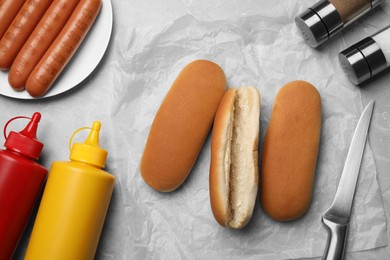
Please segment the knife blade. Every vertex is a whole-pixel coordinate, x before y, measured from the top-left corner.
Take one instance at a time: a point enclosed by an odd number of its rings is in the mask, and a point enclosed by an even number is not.
[[[351,211],[359,173],[364,150],[368,133],[370,123],[374,106],[374,101],[371,101],[366,107],[361,115],[354,133],[337,190],[334,200],[330,208],[326,210],[322,217],[322,221],[328,231],[328,239],[323,260],[338,260],[344,258],[344,254]]]

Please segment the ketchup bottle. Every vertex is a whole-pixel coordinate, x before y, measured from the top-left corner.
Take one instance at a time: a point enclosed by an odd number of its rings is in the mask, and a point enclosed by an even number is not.
[[[47,176],[47,169],[36,162],[40,155],[43,148],[43,144],[37,140],[36,133],[38,125],[41,118],[41,113],[34,113],[25,129],[18,133],[11,131],[7,138],[6,133],[7,126],[14,120],[27,117],[16,117],[7,122],[4,128],[5,146],[6,150],[0,150],[0,259],[3,260],[11,259],[31,213]]]

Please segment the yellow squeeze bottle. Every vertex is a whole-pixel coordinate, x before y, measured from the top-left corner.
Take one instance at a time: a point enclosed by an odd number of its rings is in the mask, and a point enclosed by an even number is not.
[[[26,260],[86,260],[94,258],[100,235],[114,187],[115,177],[107,172],[103,171],[108,153],[99,146],[99,133],[101,126],[100,121],[95,121],[88,137],[84,143],[75,143],[71,149],[70,162],[54,162],[52,165],[29,243],[25,257]],[[74,133],[70,141],[70,146],[74,135],[79,131],[86,128],[81,128]]]

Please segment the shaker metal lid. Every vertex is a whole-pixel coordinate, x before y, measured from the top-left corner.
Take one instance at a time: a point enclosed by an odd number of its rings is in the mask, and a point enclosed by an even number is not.
[[[315,12],[309,9],[299,16],[295,17],[295,22],[298,28],[300,29],[302,36],[308,45],[314,48],[318,46],[324,42],[328,39],[328,32],[324,24],[321,19]]]
[[[385,1],[383,0],[371,0],[371,8],[373,8],[383,3]]]
[[[339,54],[338,57],[344,72],[349,79],[353,84],[358,85],[371,77],[370,69],[362,53],[356,48],[352,46]]]
[[[324,0],[319,2],[307,10],[299,16],[296,17],[295,21],[297,26],[300,30],[304,39],[309,46],[314,47],[318,46],[324,42],[332,35],[338,31],[343,27],[342,19],[333,4],[331,4],[328,0]]]
[[[386,58],[383,52],[380,47],[371,37],[368,37],[363,40],[343,51],[339,55],[339,60],[342,66],[344,71],[350,80],[353,84],[358,85],[369,79],[382,71],[387,68],[387,63]]]

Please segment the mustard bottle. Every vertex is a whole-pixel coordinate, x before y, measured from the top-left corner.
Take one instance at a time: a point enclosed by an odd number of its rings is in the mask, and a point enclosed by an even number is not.
[[[100,121],[94,121],[89,135],[84,143],[75,143],[71,149],[70,157],[71,161],[55,162],[52,165],[28,246],[25,258],[27,260],[86,260],[94,258],[100,235],[114,187],[115,177],[107,172],[103,171],[108,153],[99,146],[99,133],[101,126]],[[73,134],[69,143],[70,148],[74,135],[86,128],[81,128]]]

